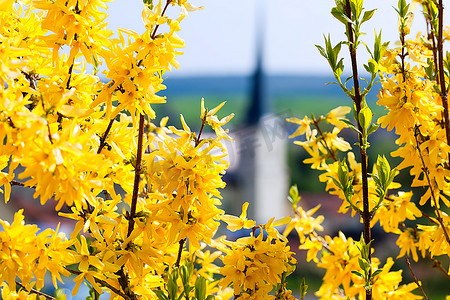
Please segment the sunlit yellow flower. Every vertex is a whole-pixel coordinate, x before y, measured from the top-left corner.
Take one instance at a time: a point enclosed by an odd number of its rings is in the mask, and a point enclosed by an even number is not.
[[[244,228],[249,229],[253,228],[256,224],[256,222],[252,220],[248,220],[247,217],[247,210],[249,203],[245,202],[242,207],[242,212],[240,216],[238,217],[230,215],[223,215],[219,218],[228,224],[227,228],[232,231],[236,231],[241,229]]]

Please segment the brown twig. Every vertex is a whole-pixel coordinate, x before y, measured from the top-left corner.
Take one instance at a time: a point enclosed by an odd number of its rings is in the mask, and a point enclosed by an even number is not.
[[[93,277],[96,282],[105,287],[109,289],[116,294],[128,300],[131,300],[131,298],[127,295],[116,288],[105,281],[95,277]],[[65,268],[66,270],[75,275],[79,275],[83,272],[81,272],[67,268],[66,266]]]
[[[429,251],[426,251],[426,258],[428,258],[433,264],[433,268],[437,268],[441,273],[449,279],[450,279],[450,274],[448,274],[447,270],[442,267],[442,265],[441,261],[438,260],[431,257],[431,255]],[[402,222],[403,223],[399,223],[399,228],[400,228],[405,231],[408,231],[410,228],[413,232],[412,233],[414,237],[414,239],[418,239],[418,236],[417,227],[411,228],[413,227],[408,227]]]
[[[436,259],[432,258],[430,253],[428,251],[427,254],[427,258],[430,259],[433,264],[433,268],[437,268],[443,275],[447,277],[447,279],[450,279],[450,275],[447,271],[447,270],[442,267],[442,262]]]
[[[98,150],[97,149],[97,154],[100,154],[102,150],[106,144],[106,139],[111,129],[115,119],[113,118],[112,120],[111,118],[107,128],[102,136],[100,140],[100,144]]]
[[[184,244],[186,242],[186,238],[184,238],[179,241],[179,247],[177,257],[177,259],[175,263],[175,267],[178,268],[180,265],[181,257]]]
[[[29,291],[20,281],[19,283],[16,279],[15,283],[21,287],[26,291],[30,293],[33,293],[38,295],[41,296],[45,297],[47,299],[51,300],[55,300],[57,299],[49,295],[32,288]]]
[[[138,138],[137,147],[138,145],[135,166],[135,173],[133,189],[130,212],[129,216],[128,233],[128,237],[130,236],[134,228],[135,221],[134,220],[136,214],[136,210],[139,191],[139,186],[141,171],[142,154],[143,146],[143,139],[144,131],[145,115],[140,113]]]
[[[428,16],[426,15],[425,14],[425,18],[427,26],[427,31],[428,39],[431,39],[432,43],[433,60],[434,66],[436,73],[439,68],[438,67],[437,51],[436,42],[434,32],[435,29],[431,20],[431,8],[429,2],[425,2]],[[439,85],[439,76],[435,76],[438,83]],[[429,26],[429,31],[428,29]]]
[[[46,123],[48,131],[48,137],[51,144],[53,144],[52,134],[51,133],[50,126],[48,120],[46,119]],[[41,93],[42,107],[42,108],[46,115],[46,117],[47,119],[48,114],[48,113],[45,108],[44,100],[42,96],[42,95]]]
[[[165,13],[169,5],[172,1],[173,0],[168,0],[166,3],[164,8],[161,14],[161,17],[164,16]],[[155,39],[156,35],[156,33],[160,25],[158,24],[157,24],[154,29],[154,30],[151,35],[151,38],[154,39]]]
[[[202,118],[202,123],[201,127],[199,131],[199,133],[195,140],[195,147],[196,147],[200,144],[201,140],[201,136],[205,125],[206,123],[206,114],[203,120]]]
[[[428,186],[430,190],[431,197],[434,205],[436,216],[439,223],[442,228],[445,238],[448,244],[450,245],[450,238],[442,219],[439,208],[438,207],[438,203],[436,198],[434,194],[434,190],[429,175],[429,171],[426,165],[420,148],[420,144],[418,138],[418,128],[416,125],[414,136],[416,141],[416,145],[422,165],[423,172],[427,180]]]
[[[12,186],[20,186],[25,187],[25,184],[21,182],[15,181],[17,180],[11,180],[10,183]]]
[[[438,7],[439,14],[438,15],[438,41],[437,50],[438,54],[439,74],[440,94],[444,110],[444,121],[445,121],[444,125],[446,133],[447,143],[450,146],[450,120],[448,102],[447,95],[448,97],[445,79],[444,62],[443,36],[443,21],[444,15],[443,0],[439,0]]]
[[[416,284],[420,290],[422,294],[426,300],[430,300],[429,299],[426,295],[424,290],[423,289],[421,285],[417,279],[412,269],[409,258],[406,254],[405,259],[406,263],[412,276]]]
[[[312,234],[321,244],[323,248],[325,248],[327,251],[333,255],[335,255],[335,253],[330,249],[328,244],[324,239],[323,237],[319,235],[314,231],[313,230]]]
[[[336,158],[335,152],[331,149],[326,141],[325,136],[322,131],[317,120],[315,118],[313,114],[312,119],[313,123],[316,128],[317,128],[318,132],[319,133],[321,137],[321,142],[322,140],[323,144],[334,161],[338,161],[337,156]]]
[[[359,134],[359,146],[361,162],[362,185],[363,195],[363,211],[361,215],[363,222],[363,234],[365,243],[368,244],[371,242],[371,229],[370,222],[371,214],[369,206],[368,177],[367,155],[366,150],[363,146],[364,138],[362,134]],[[362,97],[360,91],[358,72],[356,51],[357,45],[354,36],[352,23],[348,22],[347,27],[349,45],[349,49],[351,61],[354,92],[354,96],[353,100],[356,107],[356,115],[358,116],[362,108]],[[350,0],[346,0],[345,8],[348,19],[352,21],[352,16]],[[372,300],[372,291],[370,288],[366,290],[366,300]],[[357,119],[358,130],[362,133],[364,132],[360,123]],[[369,263],[371,260],[371,251],[369,251],[368,257]],[[371,276],[372,271],[370,267],[369,272],[369,279]]]
[[[403,82],[405,82],[406,78],[405,63],[405,59],[408,54],[407,52],[405,53],[406,44],[405,41],[405,36],[404,27],[402,26],[400,34],[401,48],[401,54],[399,54],[399,55],[401,59],[401,69]]]

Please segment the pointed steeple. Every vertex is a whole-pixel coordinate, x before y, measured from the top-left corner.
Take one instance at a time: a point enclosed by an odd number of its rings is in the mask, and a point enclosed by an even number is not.
[[[250,79],[250,103],[248,107],[245,122],[247,126],[257,125],[264,114],[268,113],[268,105],[267,100],[265,78],[263,62],[264,54],[265,17],[264,5],[260,5],[256,17],[256,45],[255,49],[256,55],[255,54],[256,63],[254,72]]]

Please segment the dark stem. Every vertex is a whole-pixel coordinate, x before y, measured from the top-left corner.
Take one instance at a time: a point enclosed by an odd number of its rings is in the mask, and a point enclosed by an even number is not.
[[[334,151],[330,148],[325,139],[325,137],[320,127],[318,121],[314,118],[316,117],[312,116],[312,120],[314,125],[317,129],[319,134],[320,134],[321,138],[321,140],[334,161],[338,161],[337,157],[336,156]]]
[[[429,171],[426,165],[420,148],[420,144],[417,135],[418,137],[418,127],[416,127],[414,137],[415,135],[416,144],[419,155],[422,165],[423,171],[427,180],[428,186],[429,187],[431,196],[434,206],[437,219],[444,233],[445,238],[448,244],[450,245],[450,238],[442,219],[439,208],[438,207],[438,202],[436,198],[435,199],[434,190],[429,175]]]
[[[362,182],[363,194],[363,209],[362,216],[364,229],[363,230],[364,242],[368,245],[371,241],[371,233],[370,220],[371,216],[369,206],[368,180],[367,159],[367,155],[366,150],[363,146],[364,139],[361,133],[359,135],[359,146],[361,161]],[[356,46],[353,32],[352,23],[348,23],[347,27],[349,43],[349,48],[351,60],[354,89],[355,92],[353,101],[354,101],[356,108],[356,115],[358,116],[362,106],[362,100],[359,83],[356,52]],[[348,18],[352,21],[352,15],[351,11],[350,0],[346,0],[346,13]],[[366,300],[372,300],[372,291],[369,287],[366,291]],[[356,120],[360,133],[364,132],[358,120]],[[369,251],[368,258],[369,262],[371,262],[371,251]],[[371,277],[372,271],[370,267],[369,274],[369,278]]]
[[[21,283],[16,280],[15,283],[21,287],[26,291],[30,293],[33,293],[38,295],[41,296],[45,297],[47,299],[51,300],[55,300],[57,299],[49,295],[39,291],[32,288],[29,290]]]
[[[161,16],[165,16],[164,15],[168,7],[172,0],[168,0],[166,3],[164,8],[161,14]],[[158,23],[155,27],[153,32],[152,33],[151,38],[155,40],[157,29],[158,31],[159,25]]]
[[[145,115],[140,113],[139,126],[138,139],[136,160],[135,165],[135,173],[133,191],[131,203],[131,207],[130,211],[128,229],[128,236],[130,236],[134,228],[135,221],[134,220],[136,213],[136,209],[139,191],[139,186],[141,170],[141,166],[143,145],[144,127],[145,119]]]
[[[336,254],[330,249],[328,244],[324,239],[323,237],[319,235],[314,231],[313,230],[312,234],[321,244],[323,248],[324,248],[331,254],[335,256]]]
[[[442,267],[442,262],[436,259],[432,258],[430,254],[427,251],[427,254],[428,258],[432,261],[433,265],[433,268],[437,268],[443,275],[447,277],[447,279],[450,279],[450,275],[447,271],[447,270]]]
[[[112,120],[111,118],[107,128],[102,136],[100,140],[100,144],[98,150],[97,149],[97,154],[100,154],[102,150],[106,144],[106,139],[111,129],[115,119],[113,118]]]
[[[447,95],[447,91],[445,79],[444,65],[443,32],[443,21],[444,15],[443,0],[439,0],[438,8],[439,12],[438,27],[438,46],[437,50],[438,52],[439,74],[440,94],[442,102],[444,109],[444,119],[445,123],[444,123],[446,134],[447,144],[450,145],[450,121]]]
[[[17,180],[14,180],[10,181],[10,184],[13,186],[20,186],[25,187],[25,184],[21,182],[15,181]]]
[[[433,56],[433,60],[435,71],[436,73],[438,70],[438,62],[436,48],[437,50],[436,43],[434,32],[435,29],[431,20],[431,10],[429,2],[426,2],[426,6],[428,13],[425,17],[427,25],[428,37],[432,41],[432,45],[433,49],[432,48]],[[435,76],[438,83],[439,85],[439,76]],[[428,29],[429,26],[429,31]],[[430,80],[432,79],[431,77]]]
[[[405,64],[405,58],[407,54],[405,51],[406,44],[405,43],[405,33],[402,27],[402,31],[400,32],[401,50],[400,59],[401,57],[401,68],[403,83],[406,79]]]
[[[449,279],[450,279],[450,274],[448,274],[447,270],[442,267],[442,262],[436,259],[432,258],[430,253],[428,250],[426,253],[426,258],[428,258],[433,264],[432,268],[437,268],[441,273]],[[417,239],[418,237],[417,227],[408,227],[403,223],[399,223],[399,228],[400,228],[404,231],[406,231],[410,229],[412,229],[414,238]],[[436,221],[432,220],[429,216],[423,215],[426,216],[432,222],[436,224]]]
[[[406,254],[405,259],[406,263],[413,278],[416,284],[420,290],[422,294],[426,300],[430,300],[429,299],[426,295],[424,291],[416,277],[413,271],[411,266],[410,261],[407,255]]]
[[[130,297],[119,290],[105,281],[97,278],[95,277],[93,277],[96,282],[103,286],[108,288],[116,294],[124,298],[124,299],[131,300],[131,298]],[[75,275],[77,275],[81,274],[81,272],[70,269],[66,267],[65,268],[66,270]]]
[[[175,265],[175,266],[177,269],[180,265],[181,257],[184,244],[186,240],[186,238],[184,238],[179,241],[179,247],[178,251],[177,258]]]
[[[46,123],[48,131],[48,137],[51,144],[53,144],[53,141],[50,128],[48,120],[46,119],[47,123]],[[42,99],[41,97],[42,101],[42,107],[44,111],[46,113],[46,117],[47,119],[48,113],[45,108],[44,101],[43,97]]]
[[[73,62],[69,68],[69,75],[68,80],[66,85],[66,89],[70,89],[70,83],[72,75],[74,63]]]
[[[53,141],[50,128],[48,121],[47,122],[48,135],[50,143],[53,144]]]
[[[203,129],[205,125],[206,120],[202,120],[202,124],[198,135],[196,139],[195,140],[195,147],[196,147],[200,144],[201,140],[201,136]]]

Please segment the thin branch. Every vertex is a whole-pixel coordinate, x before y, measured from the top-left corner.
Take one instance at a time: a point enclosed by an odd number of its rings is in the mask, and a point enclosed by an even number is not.
[[[416,284],[420,290],[422,294],[426,300],[430,300],[429,299],[426,295],[424,290],[423,289],[421,285],[417,279],[412,269],[409,258],[406,254],[405,259],[406,263],[412,276]]]
[[[136,212],[137,203],[139,191],[139,186],[141,171],[141,165],[142,157],[144,128],[145,118],[145,114],[140,114],[139,125],[138,139],[136,160],[135,165],[135,173],[131,206],[129,218],[128,231],[128,236],[130,236],[134,228],[135,221],[134,220]]]
[[[172,1],[173,0],[167,0],[166,4],[161,14],[161,17],[164,16],[165,13],[169,5]],[[153,32],[151,36],[152,39],[155,39],[157,30],[158,30],[159,26],[159,25],[158,23],[155,27]]]
[[[46,114],[46,123],[48,131],[48,137],[51,144],[53,144],[53,140],[52,137],[49,123],[47,119],[48,113],[45,108],[44,100],[42,96],[42,95],[41,93],[42,107],[43,110]]]
[[[25,187],[25,184],[21,182],[15,181],[17,180],[11,180],[10,183],[12,186],[20,186]]]
[[[447,91],[445,79],[444,63],[443,34],[443,21],[444,15],[443,0],[439,0],[438,8],[439,12],[438,17],[438,46],[437,50],[438,52],[439,74],[440,94],[442,102],[444,109],[444,121],[445,121],[444,125],[446,133],[447,143],[450,146],[450,120],[448,102],[447,96]]]
[[[312,115],[312,120],[314,125],[317,129],[322,139],[321,140],[334,161],[338,161],[337,156],[336,158],[335,152],[331,149],[326,141],[325,136],[322,131],[317,120]]]
[[[434,204],[435,211],[437,219],[444,233],[445,238],[448,244],[450,245],[450,238],[442,219],[438,205],[437,199],[436,199],[434,194],[434,190],[432,186],[431,180],[429,176],[429,171],[426,165],[420,148],[420,144],[418,138],[418,127],[416,127],[415,130],[414,137],[415,135],[416,144],[419,155],[422,165],[423,169],[423,173],[424,173],[427,180],[428,186],[430,190],[431,197]]]
[[[199,145],[201,141],[201,137],[204,127],[206,123],[206,113],[204,117],[202,120],[202,124],[197,137],[195,140],[195,147],[197,147]]]
[[[100,144],[98,150],[97,149],[97,154],[100,154],[102,150],[106,144],[106,139],[111,129],[115,119],[113,118],[112,120],[111,118],[107,128],[102,136],[100,140]]]
[[[363,193],[363,211],[362,215],[363,223],[363,230],[364,240],[367,245],[371,242],[371,229],[370,222],[371,214],[369,206],[368,177],[367,155],[366,150],[363,146],[364,145],[363,134],[359,134],[359,146],[361,161],[362,187]],[[353,99],[356,107],[356,115],[358,116],[362,108],[362,97],[360,91],[357,62],[356,50],[356,46],[352,23],[348,22],[347,27],[350,55],[352,68],[354,95]],[[351,9],[350,0],[346,0],[345,11],[346,9],[346,14],[349,20],[353,20]],[[366,300],[372,300],[372,291],[369,287],[366,291]],[[362,133],[364,132],[359,121],[357,119],[358,130]],[[372,272],[372,268],[369,268],[369,272],[368,276],[370,279]],[[371,251],[369,251],[368,257],[369,263],[371,260]]]
[[[433,265],[433,268],[437,268],[443,275],[447,277],[447,279],[450,279],[450,275],[447,271],[447,270],[442,267],[442,262],[436,259],[432,258],[429,252],[427,252],[427,258],[428,258],[432,261]]]
[[[131,298],[127,295],[121,291],[116,288],[105,281],[95,277],[93,277],[96,282],[101,285],[109,289],[116,294],[126,299],[131,300]],[[81,272],[67,268],[66,266],[65,268],[66,270],[75,275],[79,275],[83,272]]]
[[[434,224],[439,226],[440,225],[438,221],[437,221],[427,214],[425,212],[421,212],[423,216],[431,222],[434,223]]]
[[[66,89],[70,89],[70,83],[72,76],[74,64],[72,61],[71,67],[70,65],[68,74],[69,75],[66,86]]]
[[[179,246],[177,258],[175,265],[176,269],[177,268],[180,266],[181,257],[184,244],[186,240],[186,238],[184,238],[179,241]]]
[[[47,299],[51,300],[55,300],[57,299],[49,295],[32,288],[29,291],[20,281],[19,283],[16,279],[15,283],[21,287],[26,291],[30,293],[33,293],[38,295],[41,296],[45,297]]]
[[[312,234],[322,245],[323,249],[324,248],[333,255],[335,255],[335,253],[330,249],[328,244],[324,239],[323,237],[317,234],[317,232],[313,231]]]
[[[450,279],[450,275],[447,271],[447,270],[442,267],[442,265],[441,261],[438,260],[431,257],[431,255],[429,251],[426,251],[426,258],[428,258],[433,264],[433,268],[437,268],[441,273],[449,279]],[[403,222],[398,224],[399,228],[405,231],[409,230],[407,229],[409,228],[413,230],[413,234],[415,239],[419,238],[418,237],[417,227],[407,227]]]
[[[428,39],[431,39],[432,43],[433,60],[435,71],[436,73],[438,70],[438,64],[437,53],[436,49],[437,49],[436,45],[436,41],[434,33],[435,29],[431,20],[431,8],[429,2],[425,2],[428,12],[429,13],[425,14],[425,18],[427,26]],[[438,83],[439,85],[439,76],[435,76]],[[428,29],[429,26],[429,31]]]

